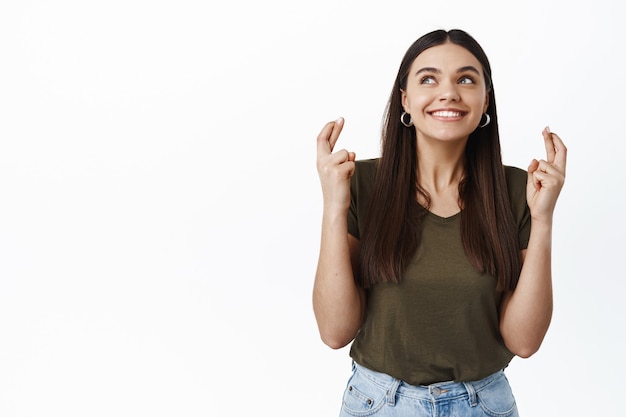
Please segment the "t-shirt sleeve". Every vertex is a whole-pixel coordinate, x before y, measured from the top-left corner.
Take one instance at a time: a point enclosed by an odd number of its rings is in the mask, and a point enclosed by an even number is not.
[[[357,201],[359,196],[358,191],[358,184],[359,182],[357,178],[360,174],[359,164],[357,162],[355,169],[355,171],[350,180],[350,206],[348,212],[347,218],[348,222],[348,233],[358,239],[360,239],[359,226],[358,205]]]
[[[358,239],[362,238],[361,237],[374,184],[378,159],[357,160],[355,166],[355,171],[350,180],[350,206],[348,212],[348,233]]]
[[[357,239],[361,239],[361,236],[359,232],[359,221],[356,208],[356,201],[355,197],[356,192],[356,188],[354,185],[354,181],[350,180],[350,207],[348,210],[348,232]]]
[[[528,246],[531,224],[530,212],[526,198],[527,171],[514,167],[506,167],[505,169],[510,200],[513,213],[518,229],[518,236],[520,249],[526,249]]]

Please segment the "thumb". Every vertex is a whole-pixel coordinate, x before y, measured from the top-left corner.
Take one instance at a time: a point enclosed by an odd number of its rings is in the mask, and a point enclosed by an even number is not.
[[[527,185],[531,185],[532,184],[535,189],[539,190],[540,187],[537,181],[535,181],[534,174],[537,170],[539,166],[539,162],[535,159],[533,159],[528,167],[528,170]]]

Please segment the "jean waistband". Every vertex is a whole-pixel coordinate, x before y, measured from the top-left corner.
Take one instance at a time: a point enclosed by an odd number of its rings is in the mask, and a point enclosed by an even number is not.
[[[476,400],[476,393],[480,391],[493,382],[501,378],[505,378],[503,370],[500,370],[480,380],[460,382],[450,381],[434,383],[429,385],[422,385],[418,386],[412,385],[386,374],[371,370],[353,361],[353,368],[374,383],[388,390],[391,398],[395,397],[396,392],[403,395],[415,398],[433,401],[447,399],[462,396],[468,396],[471,404],[475,406]]]

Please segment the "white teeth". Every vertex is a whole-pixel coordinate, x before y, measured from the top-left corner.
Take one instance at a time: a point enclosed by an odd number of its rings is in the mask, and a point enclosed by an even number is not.
[[[448,111],[436,111],[438,112],[433,112],[432,115],[438,117],[458,117],[462,114],[460,112]]]

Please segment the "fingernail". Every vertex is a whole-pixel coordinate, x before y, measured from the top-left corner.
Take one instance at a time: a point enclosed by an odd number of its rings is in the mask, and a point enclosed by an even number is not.
[[[339,117],[336,121],[336,123],[340,124],[343,123],[344,120],[343,117]]]
[[[551,133],[549,126],[546,126],[545,129],[547,133]]]

